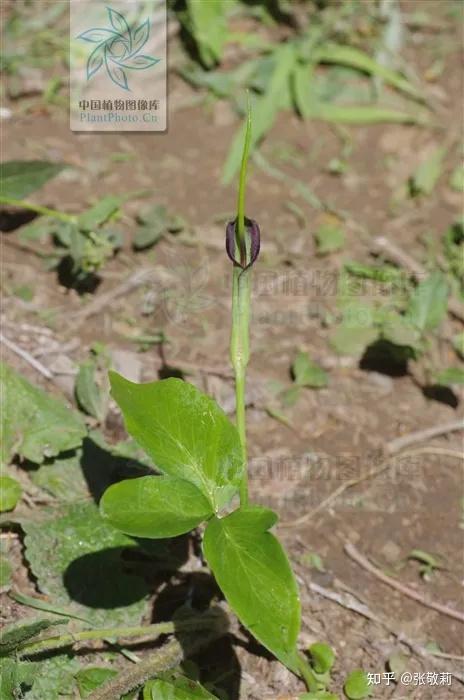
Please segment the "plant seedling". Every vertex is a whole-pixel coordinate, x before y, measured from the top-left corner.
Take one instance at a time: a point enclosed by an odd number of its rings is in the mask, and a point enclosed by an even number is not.
[[[345,694],[349,700],[362,700],[370,696],[372,692],[372,687],[369,683],[367,674],[361,669],[356,669],[350,673],[345,682],[344,689]]]
[[[408,556],[408,559],[417,561],[420,563],[419,572],[422,578],[426,581],[430,581],[433,572],[437,570],[443,570],[444,568],[440,563],[435,556],[421,549],[412,549]]]
[[[249,351],[250,300],[252,268],[259,254],[260,232],[257,223],[245,216],[245,182],[251,135],[251,111],[249,106],[239,183],[237,216],[226,228],[226,251],[233,264],[232,303],[231,361],[235,375],[236,401],[236,426],[232,424],[217,404],[190,384],[176,378],[141,384],[132,383],[114,372],[110,373],[112,394],[122,411],[128,432],[148,454],[161,474],[122,481],[111,486],[104,494],[100,504],[100,511],[104,519],[126,534],[148,538],[166,538],[184,534],[206,522],[202,551],[220,588],[239,619],[261,643],[294,673],[303,676],[310,690],[317,690],[317,681],[309,664],[296,648],[300,626],[300,603],[297,583],[284,549],[271,530],[278,520],[277,515],[269,509],[249,502],[247,476],[247,456],[245,410],[245,385]]]

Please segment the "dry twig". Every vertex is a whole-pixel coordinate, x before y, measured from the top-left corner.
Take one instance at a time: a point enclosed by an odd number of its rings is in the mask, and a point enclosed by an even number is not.
[[[343,549],[350,558],[367,571],[384,583],[388,585],[404,595],[427,607],[447,616],[464,623],[464,614],[445,605],[426,598],[416,591],[385,574],[368,561],[368,559],[351,543],[347,543]]]
[[[12,341],[8,339],[0,332],[0,343],[2,344],[20,357],[42,375],[49,380],[53,380],[54,376],[52,372],[28,352]]]
[[[97,296],[88,304],[74,315],[73,320],[73,331],[90,317],[99,313],[116,299],[126,295],[147,282],[153,277],[154,271],[152,268],[139,270],[115,287],[107,292]]]
[[[455,431],[464,430],[464,419],[460,419],[414,432],[393,440],[387,443],[385,450],[388,454],[395,454],[399,452],[403,449],[413,444]]]

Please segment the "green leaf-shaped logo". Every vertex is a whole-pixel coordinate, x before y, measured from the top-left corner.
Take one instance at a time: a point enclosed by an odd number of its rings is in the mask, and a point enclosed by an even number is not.
[[[135,29],[131,28],[123,15],[115,10],[107,7],[108,16],[111,28],[104,28],[100,27],[92,28],[80,34],[77,38],[92,44],[96,45],[92,50],[87,60],[86,72],[87,80],[91,79],[104,67],[108,76],[112,82],[125,90],[129,90],[127,70],[144,70],[151,67],[160,61],[160,59],[140,53],[147,42],[150,34],[150,24],[148,18]]]

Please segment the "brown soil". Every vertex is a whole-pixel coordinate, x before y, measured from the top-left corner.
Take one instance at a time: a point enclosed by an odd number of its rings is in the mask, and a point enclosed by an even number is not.
[[[340,153],[341,143],[336,130],[323,123],[303,124],[295,115],[282,113],[262,149],[271,161],[279,145],[295,155],[295,162],[278,166],[313,189],[321,200],[344,214],[347,245],[342,253],[317,259],[311,234],[323,215],[309,206],[291,186],[251,167],[247,210],[262,226],[262,254],[256,271],[250,376],[249,436],[252,498],[277,510],[285,526],[279,530],[292,558],[301,583],[304,642],[328,641],[337,654],[334,688],[340,692],[344,677],[354,668],[383,673],[393,652],[411,653],[404,667],[409,671],[458,670],[458,662],[417,655],[390,632],[392,628],[422,646],[435,641],[444,653],[464,655],[462,625],[391,590],[346,556],[343,546],[350,541],[376,565],[425,597],[457,608],[462,602],[464,563],[462,556],[462,465],[458,459],[430,454],[395,462],[393,468],[352,488],[305,523],[287,526],[312,510],[347,478],[355,478],[379,464],[385,444],[400,435],[456,419],[459,408],[426,397],[410,375],[390,376],[382,366],[366,369],[333,361],[328,389],[304,391],[298,403],[285,411],[290,427],[271,417],[266,409],[273,403],[268,385],[271,379],[290,386],[289,368],[299,348],[326,363],[334,358],[323,317],[337,311],[334,291],[315,292],[314,278],[337,273],[344,259],[369,260],[369,238],[383,234],[420,260],[425,260],[425,236],[438,240],[460,212],[461,198],[451,192],[444,176],[431,196],[391,208],[392,192],[404,182],[431,144],[440,144],[450,129],[455,135],[445,163],[448,174],[457,163],[462,118],[460,57],[458,47],[445,52],[445,68],[437,83],[426,85],[445,131],[392,125],[350,129],[353,147],[348,174],[340,179],[327,173],[327,163]],[[148,253],[132,253],[130,243],[140,199],[127,203],[123,223],[126,240],[123,251],[105,267],[96,295],[105,294],[138,268],[152,264],[164,267],[172,281],[149,284],[118,300],[74,331],[76,312],[92,300],[60,285],[38,258],[11,245],[16,233],[3,233],[3,311],[9,336],[28,350],[35,350],[40,339],[23,324],[50,325],[54,339],[64,344],[77,337],[78,341],[66,354],[77,362],[85,358],[92,341],[103,341],[112,349],[135,350],[128,333],[148,334],[162,329],[168,339],[165,351],[166,364],[190,372],[188,378],[217,397],[227,407],[231,406],[232,388],[228,368],[230,266],[223,250],[223,225],[216,222],[234,209],[235,189],[220,185],[220,171],[238,123],[226,104],[171,108],[167,134],[76,134],[69,131],[65,109],[41,105],[39,96],[24,112],[19,101],[7,103],[14,116],[5,124],[4,159],[50,158],[74,165],[75,180],[62,175],[42,189],[36,201],[76,213],[99,195],[148,188],[152,192],[143,204],[162,203],[190,223],[189,242],[172,236]],[[243,641],[234,648],[242,669],[241,700],[291,697],[304,690],[300,683],[238,633]],[[433,61],[438,40],[457,46],[461,31],[449,21],[445,36],[432,32],[407,45],[406,58],[419,74]],[[464,697],[463,685],[454,677],[450,687],[376,686],[373,698],[443,699]],[[308,588],[311,581],[346,597],[345,586],[391,629],[325,598]],[[414,547],[438,555],[445,565],[426,582],[420,577],[418,564],[406,558]],[[156,347],[139,355],[145,380],[156,378],[161,363]],[[3,357],[36,383],[47,382],[6,349]],[[428,446],[462,449],[461,434],[455,433],[426,442]],[[170,92],[188,102],[192,91],[174,75],[170,78]],[[440,2],[402,3],[410,9],[424,6],[436,18],[446,15]],[[34,287],[34,300],[26,304],[10,292],[24,283]],[[323,573],[305,563],[308,553],[317,553],[325,564]],[[303,226],[285,205],[290,201],[302,208],[308,223]],[[216,650],[217,666],[225,666],[232,649],[227,645]],[[286,288],[284,282],[300,276],[304,289]],[[19,611],[5,600],[4,617],[11,620]],[[130,161],[116,162],[110,158],[116,151],[131,154]],[[448,319],[446,333],[462,331],[456,321]],[[153,313],[142,316],[141,307],[152,301]],[[44,363],[53,367],[54,356],[43,355]]]

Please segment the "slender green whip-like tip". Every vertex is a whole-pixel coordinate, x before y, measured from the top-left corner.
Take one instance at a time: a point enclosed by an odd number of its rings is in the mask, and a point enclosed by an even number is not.
[[[237,241],[239,249],[242,250],[245,246],[245,200],[246,178],[251,139],[252,127],[252,119],[251,102],[249,92],[247,92],[247,117],[245,129],[245,135],[242,156],[239,180],[237,212]]]

